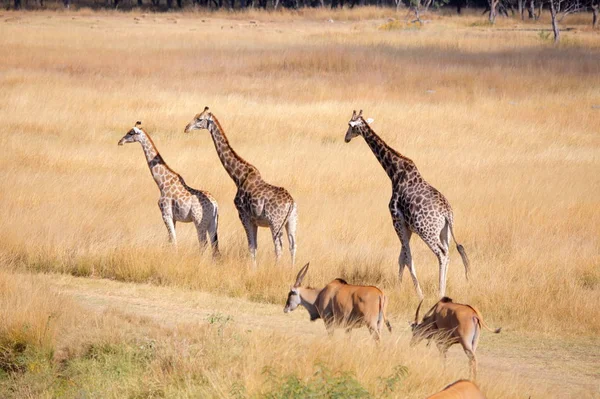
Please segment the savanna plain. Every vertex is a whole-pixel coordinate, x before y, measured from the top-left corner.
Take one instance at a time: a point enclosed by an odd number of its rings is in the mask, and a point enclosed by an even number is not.
[[[374,119],[372,127],[391,146],[415,162],[423,176],[446,196],[454,208],[454,232],[471,259],[472,278],[466,282],[458,252],[452,247],[447,294],[456,301],[477,306],[490,326],[503,326],[502,334],[483,333],[479,347],[479,385],[489,398],[600,397],[600,33],[591,29],[588,15],[568,16],[560,46],[553,46],[542,30],[550,25],[546,19],[532,23],[504,17],[492,28],[478,12],[461,16],[430,14],[422,27],[405,22],[406,11],[366,8],[336,11],[213,13],[72,12],[0,12],[0,334],[0,397],[378,397],[423,398],[468,373],[467,359],[458,346],[452,347],[446,368],[434,345],[410,347],[410,327],[418,301],[408,274],[400,284],[397,263],[400,247],[388,210],[390,181],[361,137],[347,144],[343,140],[353,108]],[[287,188],[297,201],[299,215],[297,264],[291,268],[286,253],[276,265],[269,231],[259,229],[258,269],[250,267],[245,235],[233,204],[235,186],[221,165],[208,132],[182,133],[186,124],[207,105],[219,119],[235,151],[258,168],[267,182]],[[362,329],[328,338],[321,320],[311,324],[303,308],[284,316],[282,306],[299,267],[312,262],[305,283],[321,287],[336,277],[382,288],[389,299],[388,316],[394,328],[376,345]],[[178,223],[178,249],[170,247],[157,204],[159,194],[138,143],[117,147],[118,140],[140,119],[168,164],[191,186],[211,192],[220,204],[220,260],[213,261],[209,251],[200,253],[193,225]],[[437,260],[418,237],[412,236],[413,257],[429,308],[437,299]]]

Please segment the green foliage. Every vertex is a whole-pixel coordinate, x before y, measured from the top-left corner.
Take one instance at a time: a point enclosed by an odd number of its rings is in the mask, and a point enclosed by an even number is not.
[[[537,35],[540,40],[546,42],[553,40],[552,33],[548,30],[540,30]]]
[[[403,21],[397,20],[392,20],[378,27],[379,30],[387,31],[402,30],[417,30],[421,29],[421,25]]]
[[[394,367],[393,372],[389,376],[385,377],[380,377],[379,380],[383,397],[384,396],[387,396],[395,391],[403,380],[407,377],[409,372],[407,367],[402,365],[398,365]]]
[[[233,317],[229,315],[224,315],[218,312],[214,312],[207,317],[207,321],[209,325],[213,325],[217,327],[217,331],[219,336],[223,336],[223,332],[225,327],[228,323],[233,321]]]
[[[484,19],[486,20],[477,21],[470,24],[468,25],[471,27],[492,27],[493,25],[488,19]]]
[[[282,376],[278,376],[271,367],[267,367],[262,371],[267,377],[267,383],[271,389],[260,396],[270,399],[307,398],[329,398],[333,399],[354,398],[366,398],[371,396],[369,392],[360,384],[350,372],[332,372],[326,367],[322,365],[317,365],[315,373],[309,380],[305,381],[293,374]]]

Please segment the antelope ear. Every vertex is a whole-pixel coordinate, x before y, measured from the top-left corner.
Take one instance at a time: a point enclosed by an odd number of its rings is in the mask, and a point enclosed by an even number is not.
[[[359,123],[358,121],[350,121],[349,123],[351,127],[355,127],[360,124]]]
[[[370,123],[374,122],[374,119],[370,118],[366,119],[366,122],[370,124]]]

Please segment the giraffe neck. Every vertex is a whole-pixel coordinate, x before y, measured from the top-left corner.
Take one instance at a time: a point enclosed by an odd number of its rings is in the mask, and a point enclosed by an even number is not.
[[[322,289],[299,287],[298,290],[301,300],[301,304],[309,313],[311,321],[321,318],[316,305],[317,298]]]
[[[259,175],[258,170],[252,165],[240,157],[231,147],[218,121],[213,114],[213,120],[208,122],[208,129],[212,137],[218,155],[225,169],[238,187],[245,181],[250,174],[254,173]]]
[[[167,187],[167,182],[171,177],[175,177],[175,181],[183,183],[183,179],[168,166],[161,156],[149,135],[144,132],[141,136],[139,140],[145,155],[149,169],[160,191],[163,192]]]
[[[406,157],[400,154],[392,148],[387,145],[369,126],[364,125],[361,127],[360,134],[362,135],[377,159],[387,174],[394,184],[403,183],[406,179],[408,173],[416,170],[416,167],[413,161]]]

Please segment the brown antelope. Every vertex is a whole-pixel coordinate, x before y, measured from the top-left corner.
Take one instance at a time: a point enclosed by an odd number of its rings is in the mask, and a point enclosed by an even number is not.
[[[351,285],[339,278],[334,280],[321,289],[300,286],[308,270],[309,262],[299,271],[294,285],[290,289],[284,310],[285,314],[294,310],[301,304],[309,313],[311,321],[323,319],[327,332],[331,335],[336,327],[345,328],[348,333],[354,328],[366,326],[375,340],[380,340],[383,322],[391,333],[392,328],[386,316],[387,299],[381,290],[373,286],[365,286]]]
[[[483,393],[479,389],[476,384],[468,380],[459,380],[444,388],[443,390],[426,398],[427,399],[486,399]]]
[[[415,321],[411,323],[413,337],[410,345],[415,345],[423,339],[429,340],[434,339],[445,360],[448,348],[456,343],[460,343],[469,359],[471,378],[476,379],[477,363],[475,354],[482,325],[489,331],[499,333],[501,329],[492,330],[485,323],[479,311],[470,305],[454,303],[447,297],[443,297],[424,315],[423,320],[419,324],[419,311],[423,301],[419,302],[415,317]]]

